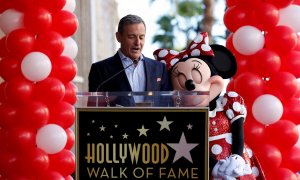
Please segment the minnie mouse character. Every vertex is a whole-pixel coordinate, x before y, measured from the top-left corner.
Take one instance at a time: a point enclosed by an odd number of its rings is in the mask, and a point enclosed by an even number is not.
[[[265,179],[264,174],[256,157],[248,146],[244,142],[244,124],[247,111],[244,104],[243,98],[235,92],[228,92],[221,96],[220,95],[224,87],[224,79],[233,77],[236,72],[237,68],[235,57],[232,54],[226,47],[219,45],[209,45],[208,37],[206,32],[202,32],[192,41],[185,51],[179,52],[167,49],[158,49],[153,53],[156,60],[158,60],[166,64],[169,71],[173,89],[176,90],[201,91],[209,91],[209,99],[205,101],[192,101],[187,105],[200,106],[209,106],[210,110],[209,115],[209,132],[210,164],[211,173],[210,174],[210,179],[223,179],[227,180],[240,179]]]

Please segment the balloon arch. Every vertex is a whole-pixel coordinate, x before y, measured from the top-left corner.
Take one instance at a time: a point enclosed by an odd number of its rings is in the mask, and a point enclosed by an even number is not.
[[[236,55],[238,66],[238,72],[228,84],[227,90],[234,90],[244,97],[248,112],[247,118],[245,124],[245,140],[257,155],[265,172],[267,179],[300,179],[298,173],[300,170],[300,83],[300,35],[299,37],[300,27],[299,21],[300,15],[300,0],[226,0],[228,9],[225,12],[223,20],[227,28],[231,33],[226,42],[226,46]]]
[[[76,86],[72,83],[77,71],[77,66],[73,59],[77,56],[78,47],[72,36],[78,28],[78,20],[74,14],[75,6],[75,0],[0,0],[0,27],[4,34],[0,41],[0,76],[4,80],[0,85],[0,179],[69,179],[74,179],[71,175],[75,169],[75,157],[71,150],[74,144],[74,133],[71,128],[75,119],[75,111],[73,106],[76,101]]]

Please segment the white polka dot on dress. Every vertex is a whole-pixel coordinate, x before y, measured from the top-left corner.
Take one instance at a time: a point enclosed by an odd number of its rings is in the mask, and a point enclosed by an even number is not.
[[[238,102],[234,102],[233,105],[233,110],[237,112],[240,112],[242,108],[240,103]]]
[[[217,144],[216,144],[212,146],[211,151],[212,153],[216,155],[221,154],[223,150],[221,146]]]
[[[168,50],[162,49],[164,50],[161,50],[158,54],[158,55],[160,58],[164,57],[168,54]]]
[[[229,97],[238,97],[238,94],[237,93],[233,91],[230,91],[227,93]]]
[[[246,150],[250,159],[251,158],[253,157],[253,152],[250,148],[246,148]]]
[[[226,114],[229,119],[233,119],[234,118],[234,114],[232,109],[228,109],[226,112]]]
[[[254,176],[257,177],[259,176],[259,172],[258,168],[254,166],[253,168],[252,166],[252,171]]]
[[[224,97],[222,100],[222,104],[224,107],[227,103],[228,99]]]
[[[194,49],[197,45],[196,43],[194,44],[190,47],[190,49]]]
[[[166,61],[164,60],[161,60],[159,61],[163,63],[166,64]]]

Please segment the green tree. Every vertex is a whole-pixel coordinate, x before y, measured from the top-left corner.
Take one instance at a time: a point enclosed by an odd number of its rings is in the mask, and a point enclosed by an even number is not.
[[[158,19],[157,23],[160,29],[153,38],[153,43],[159,43],[161,47],[173,49],[181,50],[186,47],[195,36],[197,32],[206,31],[211,36],[211,30],[214,23],[213,11],[214,1],[216,0],[169,0],[172,5],[170,10],[166,14],[162,16]],[[179,34],[185,38],[185,42],[178,42],[178,37],[175,37],[175,34]]]

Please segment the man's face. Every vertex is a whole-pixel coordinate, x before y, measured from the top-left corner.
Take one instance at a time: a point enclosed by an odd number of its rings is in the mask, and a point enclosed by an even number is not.
[[[116,37],[121,46],[121,50],[124,55],[132,59],[133,60],[138,60],[141,55],[145,40],[145,31],[146,33],[145,27],[143,23],[138,23],[140,24],[133,24],[124,26],[124,30],[122,33],[122,34],[118,32],[116,33]]]

